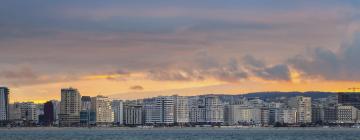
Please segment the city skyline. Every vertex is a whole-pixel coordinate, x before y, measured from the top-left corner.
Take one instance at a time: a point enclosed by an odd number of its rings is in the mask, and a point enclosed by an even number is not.
[[[352,91],[348,88],[360,87],[360,27],[360,4],[357,0],[339,1],[334,0],[306,1],[277,1],[267,0],[261,1],[245,0],[239,1],[233,0],[222,2],[211,0],[205,2],[195,1],[165,1],[155,0],[150,3],[146,1],[112,1],[102,2],[91,0],[48,2],[3,0],[0,5],[0,85],[5,85],[10,88],[10,102],[34,101],[43,102],[53,99],[60,99],[59,89],[67,87],[76,87],[84,95],[92,96],[102,95],[125,99],[143,98],[174,94],[188,96],[206,94],[239,94],[268,91],[318,91],[335,92]]]

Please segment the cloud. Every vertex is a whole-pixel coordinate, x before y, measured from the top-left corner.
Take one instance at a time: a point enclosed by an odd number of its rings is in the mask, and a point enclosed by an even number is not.
[[[266,80],[271,80],[278,81],[276,80],[285,81],[290,81],[291,79],[290,75],[290,71],[287,65],[281,64],[279,64],[277,65],[264,68],[261,70],[254,71],[256,76],[260,77]]]
[[[137,85],[133,85],[135,86],[131,86],[130,89],[133,90],[144,90],[143,86]]]
[[[291,79],[290,74],[290,70],[287,64],[278,64],[270,66],[269,66],[262,60],[256,58],[250,55],[246,55],[243,59],[244,63],[249,71],[253,74],[258,77],[266,80],[283,81],[290,81]]]
[[[351,42],[343,44],[341,48],[337,51],[333,51],[329,49],[323,48],[319,48],[310,51],[310,55],[300,55],[292,58],[288,61],[291,66],[298,70],[302,71],[304,76],[313,77],[320,77],[324,79],[330,80],[347,81],[360,81],[360,62],[359,64],[360,56],[360,33],[356,34]]]
[[[0,71],[0,77],[7,79],[31,79],[29,80],[37,79],[38,77],[38,76],[31,68],[27,67],[21,67],[20,69],[14,70],[6,70]]]

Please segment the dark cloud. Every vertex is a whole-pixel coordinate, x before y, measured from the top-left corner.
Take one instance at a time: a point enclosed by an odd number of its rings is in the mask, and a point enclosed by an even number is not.
[[[264,69],[254,71],[255,75],[262,78],[266,80],[271,80],[290,81],[291,79],[290,75],[290,71],[287,65],[281,64],[269,67],[262,68]]]
[[[359,81],[360,79],[360,49],[360,34],[354,35],[354,39],[351,43],[343,45],[339,51],[337,52],[324,48],[318,48],[312,51],[310,55],[306,56],[302,55],[297,56],[293,58],[289,59],[289,62],[294,68],[303,72],[305,76],[316,77],[321,77],[328,80],[352,81]]]
[[[131,86],[130,89],[133,90],[143,90],[144,88],[142,86],[138,85],[133,85],[135,86]]]
[[[250,55],[245,55],[247,56],[243,57],[244,64],[245,64],[248,70],[256,76],[266,80],[272,80],[289,81],[291,80],[289,67],[285,64],[279,64],[271,66],[267,66],[265,62]]]

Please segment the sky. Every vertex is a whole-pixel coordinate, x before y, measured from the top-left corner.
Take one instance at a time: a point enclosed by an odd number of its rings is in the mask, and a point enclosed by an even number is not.
[[[11,90],[10,101],[43,101],[60,98],[60,89],[70,87],[78,88],[81,94],[90,96],[103,95],[121,99],[133,99],[151,97],[161,95],[234,94],[268,91],[347,91],[351,87],[360,87],[360,2],[356,0],[303,0],[299,1],[277,0],[228,0],[224,1],[212,0],[151,0],[67,0],[57,1],[53,0],[43,1],[29,0],[25,1],[15,0],[1,0],[0,5],[0,85],[8,86]]]

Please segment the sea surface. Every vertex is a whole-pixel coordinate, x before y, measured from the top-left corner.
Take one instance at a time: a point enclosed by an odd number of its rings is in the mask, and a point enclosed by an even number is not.
[[[84,128],[13,128],[11,129],[0,129],[0,140],[360,140],[360,129],[340,128],[279,128],[281,129],[273,128],[247,128],[235,129],[213,128],[205,128],[207,129],[199,128],[159,128],[154,129],[126,128],[90,128],[92,129]]]

